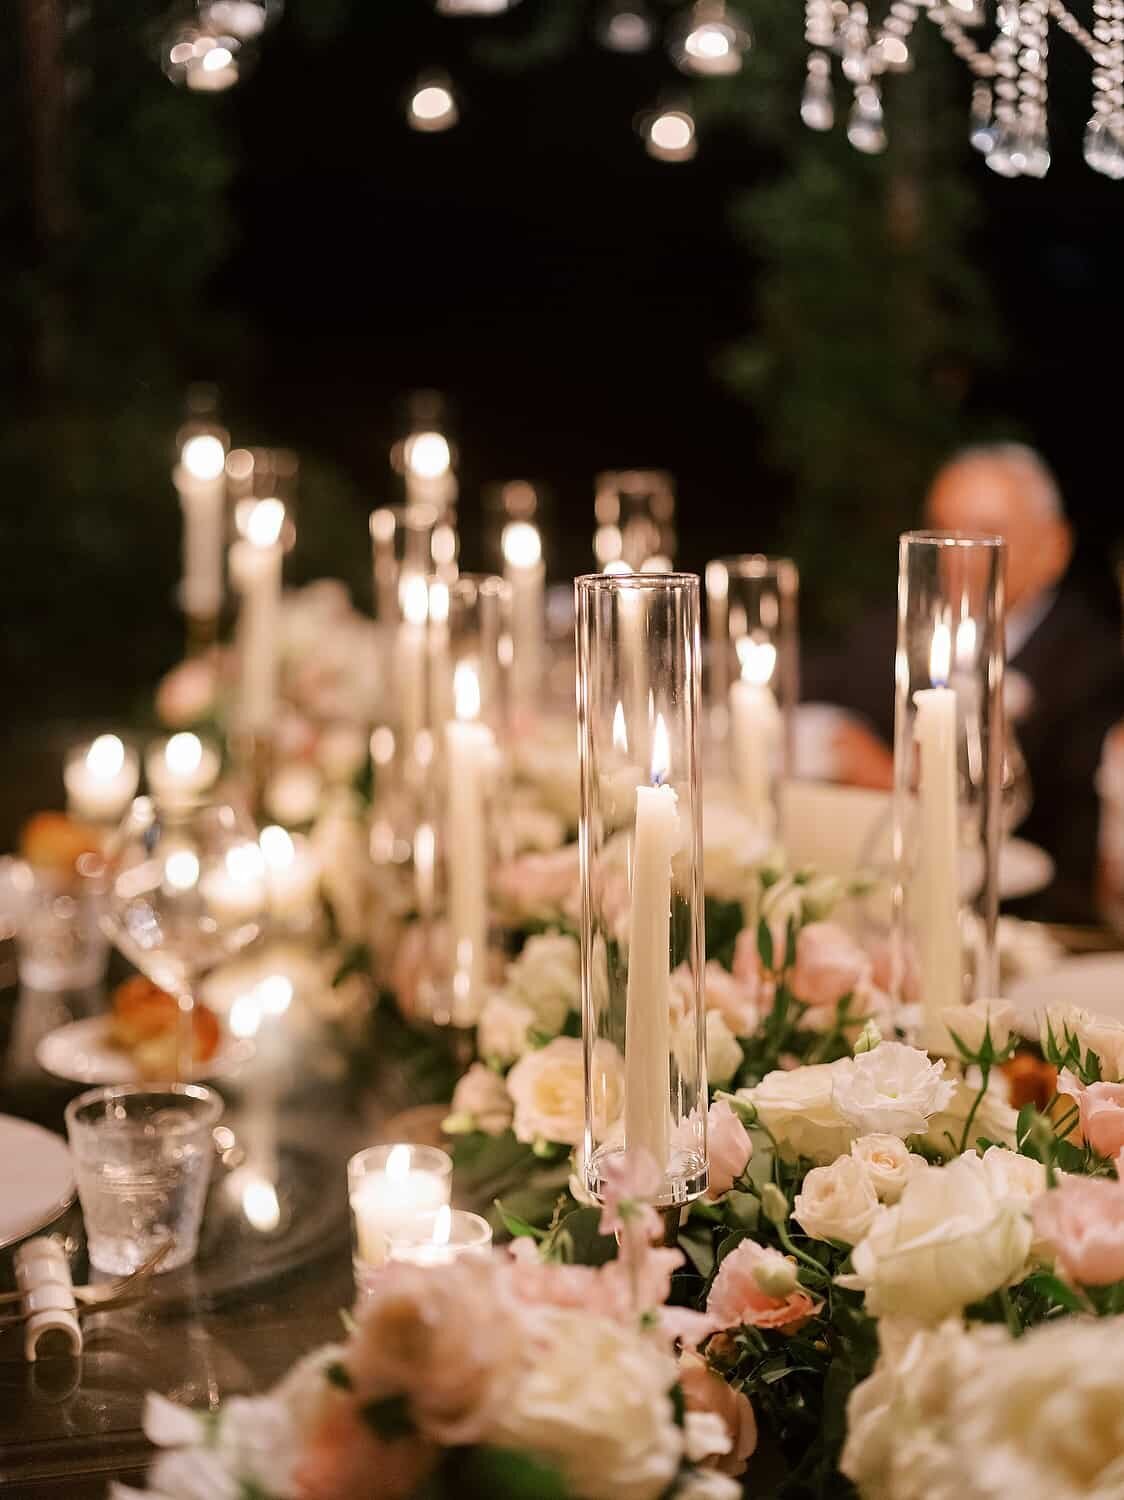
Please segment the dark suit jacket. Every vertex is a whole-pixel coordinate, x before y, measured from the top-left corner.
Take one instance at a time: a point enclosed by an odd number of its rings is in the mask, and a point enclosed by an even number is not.
[[[1094,782],[1103,743],[1108,730],[1124,717],[1124,665],[1119,630],[1074,587],[1064,583],[1048,613],[1009,663],[1029,681],[1034,693],[1033,704],[1016,727],[1032,783],[1033,808],[1017,833],[1047,848],[1058,868],[1050,889],[1012,909],[1043,920],[1088,921],[1095,919],[1094,886],[1099,806]],[[841,649],[808,654],[803,664],[802,696],[805,700],[833,702],[865,717],[888,744],[892,744],[894,707],[893,663],[897,625],[893,611],[873,613],[861,619]]]

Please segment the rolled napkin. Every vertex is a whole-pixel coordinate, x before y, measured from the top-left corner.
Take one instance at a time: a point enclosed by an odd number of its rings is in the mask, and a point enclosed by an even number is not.
[[[68,1260],[62,1246],[53,1238],[41,1236],[28,1241],[15,1253],[15,1265],[17,1284],[22,1295],[22,1304],[26,1317],[24,1350],[28,1362],[36,1362],[39,1339],[49,1332],[62,1333],[74,1357],[82,1352],[83,1342]]]

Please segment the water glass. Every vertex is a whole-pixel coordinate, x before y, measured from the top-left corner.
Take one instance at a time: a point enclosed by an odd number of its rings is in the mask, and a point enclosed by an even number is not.
[[[134,1085],[102,1087],[83,1093],[66,1106],[66,1123],[86,1228],[90,1262],[96,1269],[116,1274],[131,1273],[166,1242],[172,1246],[158,1267],[162,1273],[190,1262],[195,1255],[213,1157],[212,1130],[222,1114],[223,1101],[215,1091],[201,1085],[171,1084],[156,1088]]]
[[[89,988],[100,983],[107,967],[109,945],[99,925],[104,896],[96,881],[78,876],[65,882],[52,872],[44,872],[14,861],[13,875],[21,901],[15,920],[20,981],[30,988],[43,991]]]

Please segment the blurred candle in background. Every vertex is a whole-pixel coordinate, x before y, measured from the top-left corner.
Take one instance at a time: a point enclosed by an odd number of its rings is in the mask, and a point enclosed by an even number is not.
[[[917,714],[916,735],[919,751],[919,827],[916,914],[924,1016],[923,1044],[936,1046],[945,1033],[940,1016],[944,1008],[962,1003],[961,944],[959,929],[959,806],[957,752],[957,694],[948,684],[951,666],[951,630],[944,620],[934,625],[930,659],[931,688],[918,690],[914,696]]]
[[[115,734],[102,734],[89,743],[78,746],[68,755],[64,769],[64,784],[67,792],[68,810],[76,817],[93,821],[115,821],[123,815],[136,792],[139,779],[139,762],[136,753]]]
[[[253,504],[245,513],[243,537],[231,547],[231,574],[243,598],[239,623],[239,648],[241,656],[241,686],[240,727],[245,733],[265,735],[272,729],[276,708],[279,668],[279,622],[283,549],[280,541],[286,517],[284,504],[277,498],[265,498]]]
[[[544,668],[545,590],[545,571],[540,534],[536,526],[529,521],[513,521],[504,528],[502,543],[505,577],[511,588],[511,609],[513,653],[511,678],[513,707],[520,721],[533,718],[539,706]]]
[[[487,877],[485,807],[487,784],[494,764],[495,744],[491,731],[479,720],[481,703],[479,679],[470,663],[460,662],[454,676],[455,718],[446,725],[447,837],[449,876],[449,914],[454,966],[451,1017],[453,1025],[464,1026],[474,1023],[484,998],[487,976]]]
[[[782,728],[781,714],[771,684],[778,654],[772,643],[743,636],[736,641],[741,677],[731,685],[729,699],[735,777],[745,813],[763,832],[771,834],[776,823],[773,793],[774,766]]]
[[[180,460],[173,472],[173,481],[179,496],[183,520],[181,607],[188,618],[212,621],[220,614],[223,597],[223,562],[226,484],[225,475],[226,451],[223,441],[214,434],[200,433],[188,438],[183,444]]]
[[[217,748],[211,743],[190,732],[182,732],[152,743],[145,756],[145,772],[150,791],[166,803],[187,803],[214,784],[220,771],[221,759]]]

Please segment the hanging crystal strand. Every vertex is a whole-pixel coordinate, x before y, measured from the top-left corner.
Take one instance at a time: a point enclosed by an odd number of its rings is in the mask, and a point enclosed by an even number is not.
[[[886,149],[887,139],[883,126],[883,116],[880,87],[876,80],[856,86],[854,103],[848,119],[847,131],[848,139],[852,146],[865,154],[878,154]]]
[[[1095,0],[1091,54],[1093,58],[1093,111],[1085,133],[1084,154],[1087,164],[1100,173],[1116,180],[1124,178],[1124,0]]]
[[[1018,77],[1019,73],[1018,54],[1019,7],[1015,0],[1000,0],[997,10],[998,33],[992,45],[992,55],[995,67],[995,142],[986,158],[987,166],[1000,175],[1011,178],[1022,174],[1022,158],[1018,148],[1017,129]]]
[[[1048,66],[1048,17],[1045,0],[1022,0],[1019,10],[1018,53],[1018,149],[1020,171],[1026,175],[1041,179],[1049,169],[1051,159],[1047,120]]]
[[[908,41],[918,17],[918,4],[911,0],[893,0],[889,13],[876,39],[875,48],[876,57],[881,70],[896,72],[906,71],[912,64]]]
[[[973,86],[970,119],[970,143],[978,151],[986,155],[994,149],[996,142],[996,131],[993,115],[993,93],[990,83],[981,79]]]
[[[820,131],[830,130],[834,123],[834,96],[830,60],[826,53],[816,51],[808,56],[807,75],[801,99],[800,112],[804,124],[810,128]]]
[[[836,40],[835,21],[830,0],[806,0],[805,13],[805,38],[811,48],[807,63],[807,75],[800,106],[801,118],[807,127],[820,131],[830,130],[834,123],[834,94],[831,73],[830,52],[834,49]]]
[[[853,3],[842,29],[843,56],[842,70],[846,79],[857,86],[868,83],[871,77],[869,18],[865,4]]]

